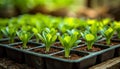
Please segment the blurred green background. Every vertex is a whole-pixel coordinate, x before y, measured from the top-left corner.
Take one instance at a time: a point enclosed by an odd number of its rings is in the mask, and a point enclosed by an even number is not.
[[[119,15],[120,9],[119,11],[120,4],[120,0],[110,0],[112,1],[108,0],[0,0],[0,17],[10,17],[17,16],[23,14],[34,14],[39,13],[51,15],[56,16],[65,16],[80,17],[84,17],[82,16],[87,17],[93,18],[100,17],[110,17],[114,18],[118,20],[120,19],[120,13]]]

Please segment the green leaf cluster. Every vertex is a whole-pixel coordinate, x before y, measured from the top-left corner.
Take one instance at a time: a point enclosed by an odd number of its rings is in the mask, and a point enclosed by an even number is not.
[[[61,36],[59,34],[59,39],[61,43],[64,48],[65,52],[65,57],[67,58],[71,57],[68,55],[70,55],[70,51],[72,47],[77,46],[81,41],[82,40],[78,40],[79,33],[77,32],[75,32],[70,35],[66,33]]]
[[[2,29],[3,34],[8,37],[10,38],[10,43],[14,43],[14,39],[16,36],[16,34],[17,28],[10,24],[10,25],[5,28]]]
[[[46,29],[42,31],[41,34],[38,34],[39,39],[44,43],[46,48],[46,52],[49,52],[51,45],[56,41],[57,37],[57,30],[53,29],[55,28],[50,29],[48,28],[44,28]]]
[[[23,43],[22,48],[24,49],[28,48],[27,45],[28,41],[32,38],[33,34],[30,33],[30,32],[22,30],[16,32],[18,37],[19,37],[19,38]]]

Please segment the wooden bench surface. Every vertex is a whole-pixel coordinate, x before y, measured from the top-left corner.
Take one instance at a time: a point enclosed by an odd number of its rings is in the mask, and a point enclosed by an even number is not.
[[[116,57],[116,58],[111,59],[97,65],[91,67],[88,69],[120,69],[120,57]]]

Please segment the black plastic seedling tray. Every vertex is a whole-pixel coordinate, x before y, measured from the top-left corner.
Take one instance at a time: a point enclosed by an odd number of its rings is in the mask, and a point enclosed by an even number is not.
[[[120,56],[120,45],[116,46],[115,47],[115,57],[116,57]],[[120,39],[112,39],[112,40],[120,43]]]
[[[4,47],[0,45],[0,58],[7,56],[6,55],[5,47]]]
[[[25,56],[26,62],[28,65],[34,67],[38,69],[45,69],[46,65],[45,67],[45,59],[43,57],[39,56],[39,57],[33,54],[26,54]],[[45,46],[40,46],[42,47],[38,47],[31,49],[28,50],[31,51],[35,49],[45,48]],[[51,48],[58,49],[58,52],[63,50],[64,49],[57,48],[52,46]],[[39,52],[36,53],[44,54],[41,52],[42,53]],[[52,53],[47,53],[48,55]],[[30,60],[31,60],[31,61],[30,62]]]
[[[57,53],[45,54],[40,54],[33,52],[28,51],[28,54],[34,57],[38,57],[36,58],[42,61],[39,61],[40,64],[45,63],[43,66],[42,64],[42,67],[39,67],[40,68],[46,67],[46,69],[62,69],[60,68],[67,69],[75,69],[73,67],[77,66],[76,67],[76,69],[87,68],[95,64],[96,62],[96,56],[94,55],[93,57],[93,54],[88,54],[90,53],[76,51],[72,50],[71,53],[75,53],[74,52],[80,55],[87,55],[79,59],[75,60],[71,60],[58,58],[57,58],[52,55],[58,54],[62,52],[64,52],[64,49],[63,51],[55,52]],[[35,67],[37,68],[38,69],[38,67]],[[57,62],[59,63],[56,63]]]
[[[43,62],[47,64],[43,66],[47,67],[47,69],[54,69],[58,68],[56,69],[60,68],[61,69],[61,68],[66,69],[70,68],[68,69],[75,69],[72,67],[76,67],[76,69],[82,69],[80,68],[84,69],[89,67],[97,63],[99,63],[103,61],[107,60],[114,57],[114,50],[115,52],[114,48],[108,47],[109,46],[104,46],[96,45],[104,48],[104,50],[97,52],[92,53],[94,52],[91,53],[89,52],[78,51],[77,52],[82,53],[80,52],[90,54],[86,56],[84,56],[84,57],[77,60],[70,60],[59,58],[57,58],[53,56],[54,54],[53,55],[41,54],[29,51],[28,50],[29,56],[31,54],[33,56],[39,56],[36,58],[40,58],[41,59],[42,58],[44,60],[47,60]],[[75,50],[71,50],[74,51],[76,52]],[[54,63],[57,62],[59,63]],[[43,58],[44,56],[44,59]],[[92,61],[89,61],[90,60]],[[83,64],[84,63],[86,64]],[[76,66],[77,65],[79,66]]]
[[[1,42],[6,41],[4,40],[8,40],[8,38],[6,39],[0,39],[0,58],[7,56],[6,55],[5,47],[3,47]]]
[[[1,44],[0,46],[4,48],[5,48],[6,56],[7,57],[17,62],[21,63],[25,63],[25,55],[23,51],[26,50],[32,49],[33,48],[23,49],[16,48],[13,46],[20,45],[23,43],[21,42],[17,42],[19,43],[8,44],[10,45]],[[42,46],[42,44],[38,43],[29,42],[26,44],[31,44],[35,45],[34,49],[35,48],[39,46]]]
[[[105,46],[112,47],[110,48],[115,49],[114,57],[116,57],[120,56],[120,40],[112,39],[110,40],[113,42],[115,42],[119,43],[119,44],[111,46],[107,45],[103,45]],[[97,43],[95,44],[102,45],[104,44]],[[104,38],[104,40],[105,40],[105,39]]]
[[[44,59],[46,60],[46,65],[47,69],[85,69],[95,64],[96,60],[96,56],[90,56],[93,55],[85,52],[82,52],[71,50],[71,53],[69,54],[74,54],[75,52],[75,54],[83,56],[83,57],[80,58],[75,60],[66,59],[54,57],[54,55],[58,54],[63,55],[64,53],[64,51],[59,53],[54,54],[50,57],[52,58],[48,58]]]
[[[44,57],[40,56],[37,56],[33,54],[28,54],[30,53],[26,52],[25,57],[25,62],[27,65],[32,67],[36,69],[46,69],[45,61]]]
[[[9,38],[3,38],[5,39],[0,39],[0,57],[6,57],[6,53],[4,45],[9,45],[10,43],[9,42]],[[18,42],[19,42],[21,41],[16,38],[14,39]]]
[[[61,42],[56,42],[52,45],[57,48],[62,48],[63,50],[63,46],[59,43]],[[77,45],[80,46],[84,46],[86,44],[83,42],[81,42]],[[73,48],[75,48],[74,46]],[[77,47],[77,46],[76,45],[76,47]]]
[[[5,45],[13,44],[16,43],[21,42],[18,38],[14,38],[15,43],[14,41],[14,43],[9,43],[9,40],[11,39],[7,38],[3,38],[5,39],[0,39],[0,44]]]
[[[120,56],[120,46],[118,46],[115,51],[116,55],[114,56],[116,57]],[[120,38],[119,40],[118,36],[114,36],[114,38],[112,40],[116,41],[120,43]]]
[[[97,64],[95,63],[99,63],[111,58],[113,58],[115,54],[114,52],[118,47],[119,49],[120,45],[118,45],[112,46],[112,47],[99,44],[94,44],[100,47],[103,47],[104,49],[100,51],[96,52],[89,52],[81,51],[77,51],[73,49],[72,48],[71,53],[76,53],[80,55],[87,55],[85,56],[84,56],[81,58],[74,60],[65,59],[53,56],[56,54],[59,54],[64,52],[64,50],[61,50],[61,51],[49,54],[44,54],[30,51],[33,49],[40,48],[38,47],[43,47],[44,45],[45,44],[35,43],[30,41],[30,42],[27,43],[37,44],[35,45],[37,46],[29,49],[23,49],[15,48],[14,46],[23,43],[21,42],[10,44],[0,44],[0,48],[2,49],[3,47],[5,50],[6,53],[7,51],[7,57],[8,57],[18,62],[26,63],[31,66],[31,65],[37,69],[63,69],[61,68],[66,69],[86,69],[91,66]],[[77,47],[83,46],[81,45]],[[58,49],[62,49],[64,48],[60,48]],[[54,45],[53,47],[55,47]]]
[[[98,55],[97,56],[97,60],[96,64],[99,63],[100,63],[106,60],[113,58],[114,56],[115,49],[112,48],[111,50],[110,47],[103,45],[95,44],[92,46],[97,47],[98,47],[102,49],[101,51],[94,52],[84,51],[82,52],[86,52],[90,53]],[[85,44],[84,46],[80,46],[73,49],[76,50],[78,48],[86,46]],[[78,49],[78,51],[79,51],[79,50]]]

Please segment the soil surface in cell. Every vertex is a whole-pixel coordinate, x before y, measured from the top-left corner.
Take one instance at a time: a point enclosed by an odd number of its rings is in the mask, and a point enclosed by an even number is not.
[[[120,44],[120,42],[111,41],[110,45],[108,46],[114,46]],[[106,41],[101,41],[103,42],[99,42],[97,43],[102,44],[107,45]]]
[[[79,47],[74,50],[81,51],[94,52],[101,51],[102,49],[102,48],[94,46],[92,46],[92,49],[88,50],[87,46],[81,46],[83,47]]]
[[[111,39],[117,42],[120,42],[120,38],[116,36]]]
[[[4,41],[0,41],[0,44],[12,44],[8,41],[10,40],[6,40]],[[14,43],[19,42],[21,41],[16,39],[15,38]]]
[[[63,47],[60,42],[57,42],[52,45],[55,46],[59,48],[63,48]],[[85,44],[83,43],[79,43],[78,46]]]
[[[34,68],[33,68],[29,66],[28,66],[25,64],[20,64],[16,62],[14,62],[14,61],[7,58],[0,58],[0,69],[36,69]]]
[[[58,47],[63,48],[63,47],[60,42],[57,42],[52,45]]]
[[[27,44],[27,49],[32,48],[38,46],[35,44]],[[23,45],[22,44],[19,44],[14,46],[15,48],[24,49],[22,47]]]
[[[85,56],[86,55],[82,56],[84,55],[79,55],[74,53],[70,54],[71,55],[67,58],[65,58],[63,53],[58,53],[60,54],[56,54],[52,56],[65,59],[72,60],[76,60],[81,58]]]
[[[37,42],[37,40],[35,39],[31,39],[32,42]],[[39,43],[41,43],[43,42],[39,40]]]
[[[60,49],[54,48],[51,47],[49,51],[50,52],[46,52],[46,48],[44,47],[40,47],[42,48],[38,48],[31,50],[31,51],[44,54],[49,54],[54,53],[60,51]]]

